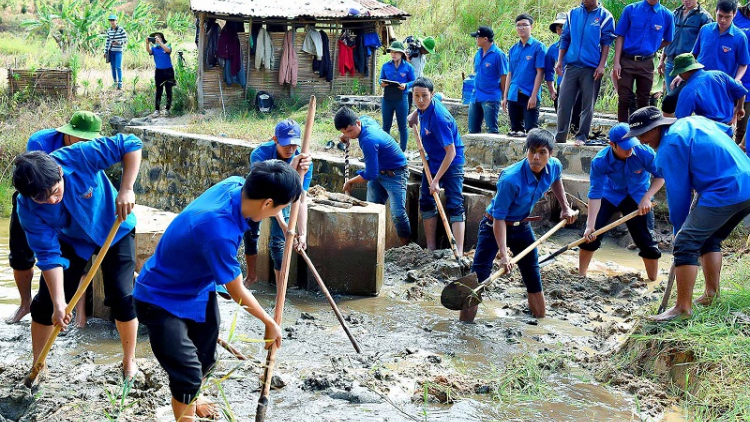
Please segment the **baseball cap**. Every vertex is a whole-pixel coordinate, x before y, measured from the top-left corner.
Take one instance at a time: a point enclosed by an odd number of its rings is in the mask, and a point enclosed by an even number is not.
[[[630,131],[624,136],[629,137],[635,137],[643,134],[658,126],[673,124],[676,120],[675,118],[665,118],[660,110],[654,106],[648,106],[637,110],[629,117],[629,123]]]
[[[290,119],[286,119],[277,124],[275,130],[275,136],[280,146],[301,145],[301,129],[298,123]]]
[[[494,32],[490,27],[484,26],[480,26],[477,31],[470,34],[473,37],[486,37],[490,40],[493,40],[494,36]]]
[[[624,150],[628,150],[634,147],[640,143],[638,139],[634,137],[627,137],[626,135],[629,131],[629,127],[627,123],[621,122],[611,128],[608,135],[610,141],[616,144]]]

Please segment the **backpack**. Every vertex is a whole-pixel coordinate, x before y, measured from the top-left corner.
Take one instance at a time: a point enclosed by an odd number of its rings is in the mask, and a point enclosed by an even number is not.
[[[255,97],[255,106],[257,110],[263,113],[269,113],[272,109],[274,105],[274,100],[270,93],[263,91],[258,91]]]

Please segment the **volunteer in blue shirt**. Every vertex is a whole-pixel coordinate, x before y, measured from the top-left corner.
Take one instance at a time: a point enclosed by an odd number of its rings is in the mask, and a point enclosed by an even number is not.
[[[445,208],[457,246],[458,253],[463,254],[465,227],[465,212],[462,193],[464,174],[464,144],[460,136],[455,119],[440,101],[435,98],[433,82],[428,78],[422,77],[415,81],[413,89],[422,142],[427,156],[428,165],[433,177],[432,184],[428,184],[426,174],[422,176],[419,202],[423,220],[427,246],[429,250],[436,250],[437,207],[432,195],[442,187],[445,191],[446,204]]]
[[[738,224],[750,213],[750,160],[733,141],[726,126],[700,116],[693,116],[680,119],[664,118],[657,108],[649,107],[635,111],[630,120],[630,131],[626,136],[636,137],[657,151],[655,164],[658,172],[665,180],[670,219],[675,235],[673,252],[677,287],[677,301],[675,307],[652,318],[657,321],[666,321],[692,315],[693,290],[700,262],[705,280],[705,293],[694,302],[708,307],[719,292],[719,282],[722,263],[721,244]],[[699,196],[695,207],[691,210],[692,190]]]
[[[357,176],[346,181],[343,188],[345,193],[350,194],[354,184],[367,183],[367,201],[380,204],[384,204],[388,201],[393,221],[397,234],[403,245],[409,244],[411,234],[410,222],[406,210],[406,192],[409,173],[405,155],[393,138],[382,130],[375,120],[367,116],[358,117],[356,113],[349,107],[341,107],[333,118],[336,129],[342,132],[340,139],[347,144],[353,139],[358,139],[360,147],[364,156],[365,169],[358,172]]]
[[[14,280],[19,291],[21,302],[15,313],[5,321],[9,323],[14,323],[19,321],[30,312],[32,285],[35,261],[34,253],[30,248],[24,231],[20,224],[16,207],[17,203],[18,191],[12,194],[12,203],[9,230],[9,265],[13,270]],[[56,129],[46,129],[38,131],[31,135],[27,143],[26,151],[42,151],[48,154],[64,146],[69,146],[79,141],[88,140],[100,137],[101,119],[93,113],[88,111],[77,111],[72,116],[68,124]],[[76,308],[76,326],[85,325],[85,309],[82,305]],[[78,304],[86,304],[82,299]],[[77,126],[79,130],[70,130]],[[78,136],[71,135],[74,131]]]
[[[719,70],[738,80],[742,79],[750,62],[750,53],[748,53],[748,40],[743,31],[734,26],[732,22],[737,10],[737,3],[733,0],[718,0],[716,11],[716,22],[708,24],[701,28],[694,46],[692,52],[699,62],[705,66],[707,70]],[[674,84],[680,84],[679,80]]]
[[[595,0],[583,0],[581,5],[568,12],[561,36],[556,68],[557,75],[565,74],[558,93],[558,105],[556,142],[565,144],[572,122],[580,121],[575,134],[576,143],[583,144],[589,137],[596,99],[598,95],[611,45],[615,38],[614,28],[615,24],[611,13]],[[580,97],[581,106],[577,114],[574,106],[577,102]]]
[[[480,133],[482,129],[482,121],[486,125],[488,133],[499,133],[498,117],[503,96],[503,89],[508,71],[508,59],[506,55],[494,42],[494,32],[490,27],[482,26],[470,35],[475,38],[478,49],[474,57],[473,66],[475,75],[474,82],[473,99],[469,105],[468,118],[469,133]]]
[[[172,102],[172,87],[176,84],[175,79],[174,71],[170,56],[172,50],[171,46],[167,41],[162,32],[156,32],[149,35],[146,41],[146,51],[153,56],[155,64],[155,85],[156,89],[155,98],[155,109],[154,116],[159,115],[168,115],[170,111]],[[163,111],[160,107],[162,95],[166,89],[167,104]]]
[[[675,29],[673,42],[668,45],[663,49],[658,67],[658,72],[665,77],[667,89],[667,95],[673,90],[670,86],[673,78],[670,74],[674,66],[674,60],[676,56],[687,52],[691,52],[696,42],[700,29],[707,24],[713,22],[713,18],[708,11],[698,4],[697,0],[682,0],[683,4],[673,11]]]
[[[541,101],[541,86],[544,76],[546,46],[531,36],[531,32],[533,28],[533,18],[525,13],[516,17],[516,32],[520,39],[518,43],[514,44],[509,51],[509,72],[505,85],[504,97],[502,101],[503,110],[508,113],[510,121],[510,131],[509,136],[524,137],[529,130],[538,127],[539,105]]]
[[[301,128],[294,120],[288,119],[282,121],[276,125],[273,140],[262,144],[253,150],[250,157],[250,168],[260,162],[279,159],[291,164],[295,157],[301,154],[299,147],[301,143]],[[286,207],[271,220],[270,236],[268,245],[273,263],[275,278],[270,282],[278,284],[285,244],[285,235],[291,207]],[[257,265],[258,243],[260,235],[260,222],[249,222],[250,227],[244,234],[245,255],[247,267],[247,278],[244,285],[248,286],[257,281]],[[297,222],[297,248],[306,249],[306,238],[308,217],[307,200],[307,192],[310,186],[314,166],[310,165],[303,178],[303,191],[300,198],[299,212]]]
[[[66,312],[67,302],[73,297],[88,260],[103,244],[116,217],[121,219],[122,223],[101,265],[104,283],[105,297],[104,303],[111,308],[123,349],[123,377],[129,380],[136,375],[135,350],[138,322],[134,310],[132,294],[135,265],[135,216],[131,212],[135,204],[134,185],[140,165],[142,142],[136,136],[119,134],[112,138],[99,138],[58,149],[50,154],[40,151],[25,152],[16,158],[12,182],[19,192],[17,210],[20,221],[42,274],[39,291],[31,303],[32,324],[31,329],[34,360],[38,358],[55,325],[65,329],[72,316]],[[114,188],[103,170],[122,161],[123,173],[119,193]],[[85,139],[88,125],[82,124],[63,129],[64,133]]]
[[[664,184],[664,180],[658,176],[654,163],[656,154],[650,147],[641,144],[637,138],[628,138],[624,136],[629,130],[627,123],[618,123],[609,132],[609,145],[596,154],[591,164],[588,215],[584,235],[588,242],[580,245],[579,260],[579,274],[585,276],[594,253],[601,245],[601,237],[591,235],[594,231],[606,225],[615,213],[621,212],[623,216],[639,209],[639,215],[625,223],[634,242],[639,249],[649,279],[654,282],[658,276],[658,260],[662,255],[648,227],[647,215],[652,209],[651,199]],[[655,175],[652,182],[651,175]]]
[[[547,51],[545,57],[545,81],[547,85],[548,91],[553,102],[556,112],[558,108],[558,95],[557,91],[562,80],[562,75],[555,75],[555,69],[556,61],[558,57],[560,40],[559,39],[547,47]],[[548,26],[551,32],[558,35],[558,38],[562,33],[564,24],[566,20],[566,14],[563,12],[559,12],[556,19]],[[580,102],[577,96],[576,103],[580,110]]]
[[[627,122],[631,100],[633,96],[633,83],[637,84],[635,92],[637,108],[648,106],[653,81],[654,69],[653,57],[657,51],[671,43],[674,36],[674,19],[672,13],[656,0],[642,0],[635,3],[628,4],[624,9],[615,30],[616,37],[613,72],[618,81],[618,121]]]
[[[694,113],[712,120],[729,125],[734,125],[743,110],[744,101],[747,91],[742,85],[724,72],[712,70],[703,70],[703,64],[697,62],[694,56],[689,53],[684,53],[675,59],[673,72],[674,76],[680,75],[681,79],[685,80],[684,87],[678,97],[675,112],[675,118],[688,117]]]
[[[739,6],[737,12],[732,21],[733,25],[742,31],[748,39],[749,46],[750,44],[750,5]],[[743,141],[745,137],[748,119],[750,116],[750,98],[746,97],[745,102],[743,107],[744,115],[738,123],[735,133],[735,142],[744,146]],[[741,79],[741,82],[744,88],[750,92],[750,73],[746,69],[745,73]]]
[[[551,157],[554,145],[554,137],[551,132],[543,129],[534,129],[528,133],[525,145],[526,158],[506,168],[501,174],[497,184],[497,192],[488,207],[479,227],[477,245],[472,270],[481,282],[490,276],[495,258],[499,256],[499,265],[510,271],[513,267],[507,252],[508,248],[516,255],[536,240],[529,221],[539,221],[540,217],[529,217],[536,203],[550,188],[562,207],[561,217],[572,224],[576,219],[576,214],[568,204],[561,177],[562,173],[562,164],[557,158]],[[545,315],[545,302],[538,262],[537,248],[517,262],[527,291],[529,308],[534,317],[542,319]],[[473,321],[479,306],[475,306],[461,311],[460,317],[461,321]]]
[[[409,113],[408,94],[416,78],[412,65],[408,63],[404,44],[398,41],[394,41],[387,50],[392,58],[382,66],[379,81],[384,90],[381,108],[384,131],[390,134],[394,112],[396,115],[401,149],[405,152],[408,142],[408,134],[407,117]],[[394,81],[399,85],[393,85]]]
[[[252,167],[246,179],[234,176],[218,183],[199,196],[174,219],[158,242],[154,255],[147,260],[135,283],[134,295],[137,313],[141,321],[147,328],[153,353],[168,375],[174,415],[177,421],[194,420],[195,416],[212,419],[219,414],[215,404],[198,397],[203,378],[212,370],[216,361],[216,348],[220,324],[220,316],[216,295],[217,286],[224,286],[231,298],[265,325],[266,349],[274,343],[280,348],[282,335],[281,328],[243,285],[241,269],[236,257],[242,236],[250,221],[257,222],[277,214],[302,194],[300,178],[306,174],[311,161],[308,155],[297,155],[290,165],[279,160],[264,161]]]

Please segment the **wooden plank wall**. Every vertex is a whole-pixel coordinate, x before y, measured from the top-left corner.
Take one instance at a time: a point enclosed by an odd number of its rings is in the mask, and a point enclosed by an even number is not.
[[[38,94],[46,96],[59,96],[71,99],[75,93],[75,87],[73,81],[71,69],[38,69],[34,70],[22,69],[8,69],[8,84],[11,94],[23,91],[28,89]]]
[[[203,87],[204,91],[204,107],[222,109],[221,94],[223,91],[224,102],[225,106],[234,106],[240,104],[245,98],[245,92],[241,85],[237,84],[227,85],[223,78],[223,69],[218,66],[214,68],[205,70]],[[243,57],[247,57],[248,47],[248,33],[240,33],[238,36],[240,43]],[[221,91],[219,85],[219,80],[221,80]]]

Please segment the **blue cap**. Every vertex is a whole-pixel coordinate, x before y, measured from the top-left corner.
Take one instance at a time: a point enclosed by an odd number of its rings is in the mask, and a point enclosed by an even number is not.
[[[117,20],[117,15],[113,14],[111,14],[108,16],[108,20]]]
[[[277,124],[275,130],[275,136],[280,146],[301,145],[301,130],[299,124],[293,120],[287,119]]]
[[[640,143],[638,139],[634,137],[624,137],[630,131],[629,124],[621,122],[611,128],[609,132],[609,140],[617,145],[624,150],[628,150],[634,147]]]

